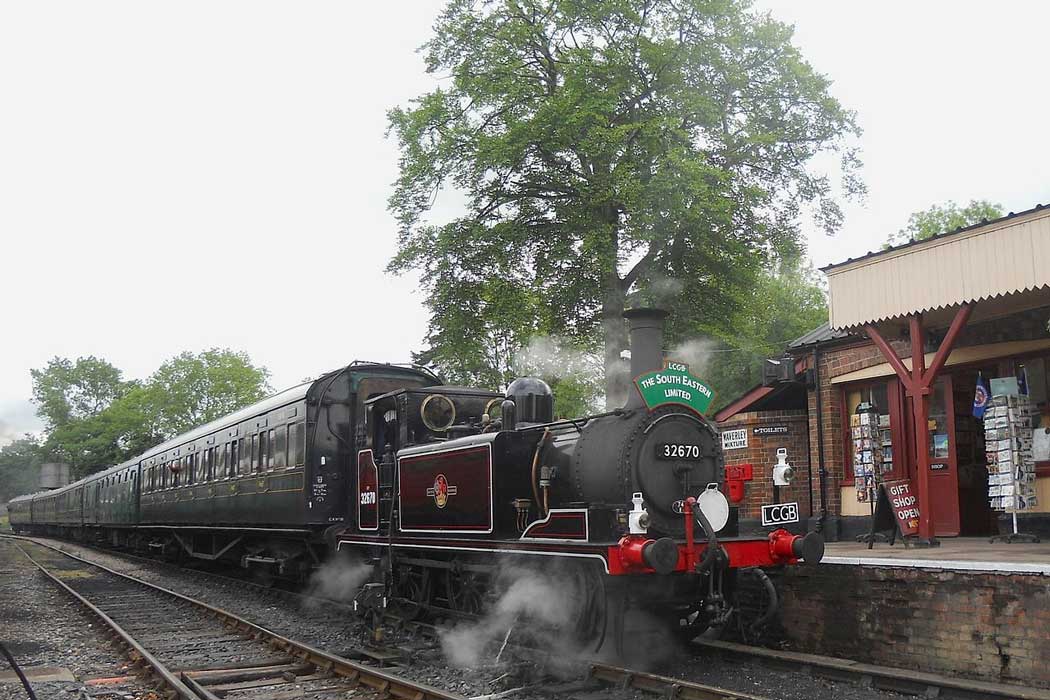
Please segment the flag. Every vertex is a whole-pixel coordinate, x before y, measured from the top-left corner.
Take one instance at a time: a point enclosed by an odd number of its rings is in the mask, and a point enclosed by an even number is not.
[[[977,381],[973,403],[972,413],[975,418],[982,419],[984,415],[990,396],[990,391],[984,380],[982,375],[979,373]]]
[[[1018,393],[1021,395],[1029,395],[1027,372],[1025,365],[1020,365],[1020,370],[1018,378]]]

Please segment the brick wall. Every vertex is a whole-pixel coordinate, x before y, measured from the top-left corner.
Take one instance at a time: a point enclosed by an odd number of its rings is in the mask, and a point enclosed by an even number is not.
[[[1008,575],[906,568],[823,565],[815,568],[788,566],[783,582],[782,623],[794,650],[833,655],[860,661],[985,680],[1050,687],[1050,586],[1050,577],[1035,575]]]
[[[773,503],[772,466],[777,463],[776,450],[782,447],[788,449],[788,461],[795,469],[795,480],[791,486],[782,488],[780,496],[782,502],[797,501],[800,505],[802,518],[809,515],[809,494],[806,478],[809,463],[808,456],[807,414],[801,410],[790,411],[761,411],[738,414],[719,425],[720,431],[746,429],[748,437],[748,446],[742,449],[726,450],[725,455],[726,466],[749,463],[754,467],[754,479],[746,484],[744,502],[740,504],[740,518],[760,518],[762,505]],[[771,435],[754,435],[754,428],[762,426],[787,426],[787,434]]]

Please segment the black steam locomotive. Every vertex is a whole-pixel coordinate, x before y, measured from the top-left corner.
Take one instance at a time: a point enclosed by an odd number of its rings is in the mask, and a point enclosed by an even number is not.
[[[9,506],[15,530],[89,539],[172,556],[234,561],[281,575],[306,574],[333,551],[375,563],[375,580],[383,583],[384,597],[416,608],[445,607],[468,613],[482,612],[501,572],[513,564],[553,572],[574,603],[568,626],[579,641],[599,645],[612,624],[615,639],[622,639],[623,611],[637,608],[690,635],[726,621],[733,608],[733,582],[739,569],[820,561],[824,544],[815,532],[803,537],[778,529],[762,537],[736,537],[723,494],[724,468],[718,433],[697,408],[696,399],[707,390],[683,365],[663,361],[661,347],[663,311],[636,310],[625,313],[631,325],[632,367],[637,390],[623,408],[591,417],[554,421],[551,390],[539,379],[519,378],[503,393],[440,385],[436,377],[420,369],[359,362],[185,434],[134,459],[54,492],[16,499]]]

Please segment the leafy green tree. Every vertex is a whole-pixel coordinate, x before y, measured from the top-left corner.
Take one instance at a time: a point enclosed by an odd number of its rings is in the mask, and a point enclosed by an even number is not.
[[[97,358],[80,359],[75,363],[56,357],[44,370],[33,370],[34,394],[41,414],[47,423],[46,438],[40,449],[45,457],[69,463],[76,478],[121,462],[171,437],[261,399],[270,391],[267,381],[269,373],[265,368],[254,366],[246,354],[228,350],[212,349],[196,355],[185,352],[164,363],[145,383],[120,381],[120,370]]]
[[[72,422],[98,415],[129,389],[132,385],[122,380],[121,371],[109,363],[93,356],[79,358],[74,362],[65,358],[54,357],[45,368],[31,370],[34,400],[38,407],[38,412],[50,430]]]
[[[984,200],[972,200],[964,207],[960,207],[953,201],[949,201],[943,205],[934,205],[927,209],[912,213],[909,217],[907,225],[889,238],[884,248],[895,246],[914,240],[925,240],[936,235],[1004,216],[1003,206]]]
[[[140,398],[143,406],[153,406],[156,429],[165,439],[217,418],[261,399],[271,390],[268,384],[269,371],[263,367],[254,366],[246,353],[228,350],[212,349],[196,355],[186,351],[166,362],[151,376],[147,385],[148,395]]]
[[[828,318],[826,295],[819,276],[808,263],[788,260],[759,276],[752,295],[742,304],[732,320],[731,333],[714,330],[709,333],[713,340],[698,353],[702,361],[706,356],[707,364],[701,365],[704,377],[716,391],[716,410],[761,382],[764,359],[781,354],[790,341],[825,323]]]
[[[791,42],[792,28],[753,12],[745,0],[452,0],[436,23],[434,36],[423,46],[429,73],[447,78],[445,85],[388,114],[401,149],[400,175],[389,204],[400,225],[399,251],[390,264],[392,272],[420,269],[429,300],[431,355],[480,375],[502,373],[495,355],[539,332],[600,341],[610,404],[621,401],[627,388],[616,368],[627,338],[621,316],[629,292],[643,289],[678,311],[680,330],[697,324],[724,327],[762,269],[777,258],[800,251],[799,218],[810,211],[827,231],[835,230],[843,218],[830,179],[810,165],[819,152],[839,154],[846,195],[864,191],[856,175],[859,162],[848,140],[859,132],[852,115],[829,94],[829,81],[811,68]],[[465,194],[466,212],[450,221],[436,222],[428,218],[434,200],[444,188]]]
[[[13,497],[36,491],[39,483],[39,469],[44,460],[42,448],[37,439],[29,434],[0,448],[0,503],[5,503]]]

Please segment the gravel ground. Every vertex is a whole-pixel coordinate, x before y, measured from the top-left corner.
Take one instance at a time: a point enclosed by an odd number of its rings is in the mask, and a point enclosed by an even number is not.
[[[555,697],[593,698],[650,698],[654,696],[586,687],[580,682],[582,665],[568,653],[557,653],[541,661],[535,653],[510,644],[497,665],[494,661],[503,640],[501,634],[480,640],[474,629],[461,627],[456,635],[424,635],[411,638],[402,632],[387,631],[387,643],[411,650],[411,656],[396,670],[398,674],[471,697],[500,693],[515,688],[525,688],[509,696],[526,700]],[[367,628],[355,618],[323,608],[313,609],[282,600],[270,601],[246,593],[244,587],[141,561],[65,542],[51,541],[71,553],[221,607],[283,635],[352,659],[368,638]],[[645,639],[632,648],[646,650],[648,671],[779,700],[886,700],[905,696],[844,683],[834,683],[800,673],[774,671],[752,662],[732,662]],[[475,661],[470,668],[450,667],[448,654],[460,652],[464,646],[473,647]]]
[[[120,650],[101,636],[102,628],[87,617],[78,603],[47,579],[28,561],[11,541],[0,539],[0,639],[24,670],[40,667],[60,667],[68,669],[77,680],[73,682],[41,682],[30,680],[39,700],[50,698],[69,700],[87,698],[111,698],[151,700],[157,697],[137,677],[129,675],[128,665]],[[27,696],[20,682],[16,679],[9,682],[0,681],[0,700],[21,700]],[[123,678],[123,681],[99,685],[86,685],[85,680]],[[0,657],[0,674],[10,671],[5,660]]]

